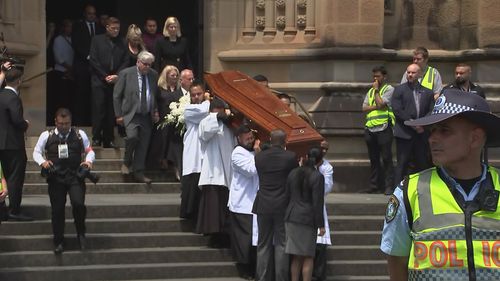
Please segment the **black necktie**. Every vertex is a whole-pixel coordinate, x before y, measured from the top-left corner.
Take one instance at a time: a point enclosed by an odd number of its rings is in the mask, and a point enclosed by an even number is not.
[[[146,93],[147,89],[146,81],[146,77],[145,75],[141,75],[142,79],[141,96],[141,104],[140,109],[141,113],[145,114],[148,113],[147,101],[147,97]]]
[[[91,35],[92,38],[95,34],[95,28],[94,23],[90,23]]]

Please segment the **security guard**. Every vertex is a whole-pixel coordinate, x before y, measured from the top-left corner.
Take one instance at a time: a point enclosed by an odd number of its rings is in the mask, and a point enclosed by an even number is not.
[[[91,147],[87,136],[84,131],[75,129],[71,127],[71,114],[69,110],[64,108],[59,108],[55,115],[55,122],[56,128],[42,133],[39,138],[33,152],[33,159],[43,168],[42,172],[47,177],[48,189],[52,210],[52,217],[53,241],[55,246],[54,253],[61,254],[64,250],[64,233],[66,196],[69,193],[78,240],[80,248],[84,250],[86,246],[85,231],[85,226],[86,208],[84,204],[85,194],[85,184],[83,176],[90,169],[95,158],[95,154]]]
[[[441,75],[437,69],[428,65],[429,55],[428,50],[424,47],[417,47],[413,52],[413,56],[412,61],[420,67],[422,75],[419,79],[420,85],[432,91],[436,100],[439,95],[443,87]],[[401,84],[407,83],[407,77],[405,72],[401,80]]]
[[[391,280],[430,280],[481,281],[500,280],[500,204],[498,199],[500,190],[499,174],[496,169],[481,162],[481,152],[485,144],[496,145],[500,144],[500,118],[490,113],[490,109],[486,101],[478,95],[465,94],[455,89],[448,89],[437,99],[432,113],[426,117],[404,122],[411,126],[430,126],[430,135],[429,139],[434,167],[412,175],[405,179],[390,198],[387,208],[381,246],[381,250],[388,255],[388,266]]]
[[[391,194],[394,186],[393,177],[392,143],[393,137],[392,127],[394,127],[395,117],[391,109],[390,104],[394,88],[386,83],[387,71],[384,66],[377,66],[372,69],[374,81],[363,102],[362,109],[366,114],[365,130],[364,136],[368,151],[371,169],[370,180],[370,189],[365,191],[369,193],[381,193],[385,192]],[[382,166],[380,163],[382,159]]]

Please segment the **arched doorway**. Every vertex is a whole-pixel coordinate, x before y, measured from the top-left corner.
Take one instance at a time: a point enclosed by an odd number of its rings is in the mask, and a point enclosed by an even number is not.
[[[189,40],[190,55],[196,77],[201,78],[203,71],[203,1],[197,0],[169,1],[161,1],[147,0],[139,2],[130,0],[112,0],[88,1],[46,0],[46,24],[53,23],[57,26],[61,25],[63,19],[67,18],[75,21],[82,18],[83,10],[87,4],[91,4],[96,7],[97,15],[105,14],[119,18],[121,22],[121,35],[125,35],[128,26],[133,23],[143,28],[145,18],[152,17],[156,19],[158,23],[158,33],[162,31],[164,22],[167,17],[172,16],[177,17],[181,24],[183,37],[185,37]],[[53,82],[51,86],[50,75],[48,75],[47,88],[47,104],[53,101],[51,94]],[[52,53],[50,41],[47,41],[47,63],[51,62]],[[47,125],[53,125],[53,118],[52,113],[47,112]],[[91,124],[76,124],[82,126],[88,126]]]

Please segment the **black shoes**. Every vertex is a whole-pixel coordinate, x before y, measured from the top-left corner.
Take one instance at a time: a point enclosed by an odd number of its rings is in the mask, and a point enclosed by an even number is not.
[[[116,149],[120,148],[116,145],[111,141],[112,142],[104,142],[103,144],[103,148],[111,148]]]
[[[102,146],[101,145],[101,141],[99,140],[93,140],[92,143],[92,147]]]
[[[85,236],[83,235],[78,235],[77,238],[80,249],[81,251],[86,250],[88,245],[87,246],[87,241]]]
[[[33,218],[29,216],[25,215],[21,213],[17,214],[12,214],[14,213],[9,212],[8,216],[8,220],[11,221],[33,221]]]
[[[107,142],[102,142],[99,140],[93,140],[92,143],[92,147],[97,147],[102,145],[103,148],[111,148],[118,149],[119,147],[111,141]]]
[[[57,245],[56,245],[54,249],[54,254],[59,255],[63,253],[64,252],[64,248],[62,243],[61,243]]]
[[[151,184],[152,182],[153,181],[149,178],[145,177],[146,176],[142,173],[134,173],[134,177],[135,181],[139,182],[140,183]]]

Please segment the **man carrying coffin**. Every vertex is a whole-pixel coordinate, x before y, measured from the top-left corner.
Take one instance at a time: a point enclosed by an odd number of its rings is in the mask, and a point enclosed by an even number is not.
[[[183,156],[181,186],[181,195],[180,218],[192,219],[195,223],[198,213],[200,191],[198,185],[201,169],[201,142],[198,136],[198,131],[199,123],[209,114],[209,102],[205,96],[205,91],[202,83],[194,82],[190,87],[189,92],[191,99],[191,104],[185,106],[184,117],[186,130],[183,139]]]

